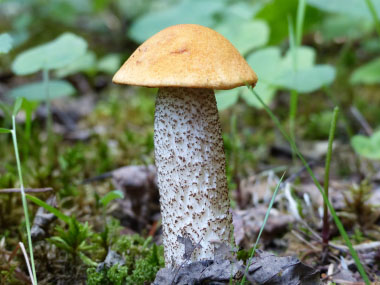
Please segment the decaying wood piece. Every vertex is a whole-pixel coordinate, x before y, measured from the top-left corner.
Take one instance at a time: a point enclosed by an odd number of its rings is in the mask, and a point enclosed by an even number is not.
[[[24,188],[24,191],[27,193],[39,193],[53,191],[53,188],[49,187],[45,187],[47,188]],[[5,189],[0,189],[0,194],[2,193],[6,194],[7,193],[19,193],[21,192],[21,188],[7,188]]]

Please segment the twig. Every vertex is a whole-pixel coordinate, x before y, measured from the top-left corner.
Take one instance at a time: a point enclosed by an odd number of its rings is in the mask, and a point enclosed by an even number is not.
[[[373,130],[369,124],[361,113],[357,108],[356,106],[351,106],[350,109],[350,111],[353,116],[358,122],[364,130],[365,131],[367,135],[372,135],[373,131]]]
[[[345,280],[339,279],[334,279],[334,282],[337,284],[353,285],[365,285],[365,283],[363,282],[353,282]]]
[[[375,242],[364,243],[360,244],[354,246],[354,249],[360,253],[361,252],[366,252],[373,251],[377,249],[380,249],[380,243],[379,241],[375,241]],[[329,245],[330,246],[334,248],[348,253],[349,251],[348,247],[344,245],[340,245],[330,242]]]
[[[313,236],[318,242],[322,242],[322,239],[319,234],[310,227],[308,223],[307,223],[303,220],[299,221],[301,222],[303,226],[307,228]]]
[[[356,251],[361,252],[367,252],[373,250],[380,249],[380,241],[376,241],[372,242],[364,243],[356,245],[353,246]],[[302,225],[306,227],[310,232],[317,242],[322,242],[322,238],[305,222],[301,220]],[[330,241],[329,244],[330,247],[344,252],[349,254],[349,249],[348,247],[344,245],[340,245]]]
[[[33,193],[39,193],[53,191],[53,188],[49,187],[45,187],[47,188],[24,188],[25,193],[26,192]],[[3,193],[19,193],[21,192],[21,188],[7,188],[5,189],[0,189],[0,194]]]
[[[80,183],[82,184],[86,184],[94,182],[99,181],[112,177],[113,174],[115,170],[108,172],[92,177],[85,179]]]
[[[302,168],[295,173],[294,173],[283,182],[284,184],[293,182],[296,178],[300,176],[303,172],[307,171],[307,167],[305,166],[302,167]],[[321,161],[317,161],[313,160],[315,161],[308,162],[308,166],[311,168],[312,168],[317,165],[321,163]]]
[[[20,248],[19,244],[16,245],[16,246],[8,257],[8,261],[6,262],[10,263],[14,257],[15,257],[17,253],[19,248]]]
[[[156,232],[158,224],[158,221],[154,221],[150,230],[148,234],[148,236],[154,237],[154,235]]]
[[[315,246],[309,242],[305,239],[299,234],[294,230],[292,230],[291,233],[300,240],[304,243],[308,245],[310,247],[315,251],[316,251],[320,250]]]
[[[306,240],[301,234],[305,234],[301,232],[297,232],[296,230],[292,230],[292,232],[295,236],[308,245],[313,248],[314,251],[312,252],[319,252],[320,250],[319,248],[315,249],[317,248],[311,243]],[[312,238],[314,238],[314,241],[320,244],[322,244],[322,238],[316,233],[312,234]],[[334,255],[330,253],[329,252],[329,257],[333,259],[337,262],[339,263],[340,260]],[[331,248],[335,248],[334,247],[330,242],[329,245]],[[348,249],[347,252],[349,252]],[[305,257],[306,256],[302,257],[305,258]]]

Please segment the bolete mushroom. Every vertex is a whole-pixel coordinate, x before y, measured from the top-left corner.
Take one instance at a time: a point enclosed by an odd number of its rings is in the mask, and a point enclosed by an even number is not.
[[[189,261],[194,261],[214,259],[215,243],[230,244],[232,221],[225,169],[225,158],[220,121],[213,89],[230,89],[247,84],[254,86],[258,77],[233,45],[220,34],[206,27],[193,24],[182,24],[166,28],[145,41],[129,58],[113,77],[113,83],[159,88],[156,104],[154,128],[155,160],[157,170],[163,230],[163,238],[166,267],[174,267],[182,264],[189,253],[185,253],[184,238],[197,245],[192,253]]]

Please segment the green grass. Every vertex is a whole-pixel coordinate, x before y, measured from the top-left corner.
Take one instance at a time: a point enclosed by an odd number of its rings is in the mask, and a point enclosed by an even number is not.
[[[329,135],[328,145],[328,149],[326,158],[325,169],[324,186],[324,190],[326,197],[329,197],[329,177],[331,161],[332,154],[332,150],[334,138],[336,128],[339,112],[339,107],[335,107],[334,109],[333,118],[331,124]],[[328,211],[327,205],[328,204],[324,203],[323,225],[322,236],[323,240],[324,250],[328,249],[329,230]]]
[[[298,94],[297,90],[291,90],[290,98],[289,113],[289,128],[290,136],[291,136],[294,141],[295,139],[295,128],[297,112],[298,102]],[[293,71],[296,72],[298,67],[297,58],[297,46],[298,48],[295,38],[293,28],[292,20],[289,16],[288,20],[289,38],[289,43],[292,59]]]
[[[291,17],[288,18],[289,45],[292,57],[293,69],[295,73],[298,69],[297,54],[297,49],[302,45],[302,41],[303,27],[306,8],[306,0],[299,0],[298,2],[297,13],[296,28],[294,33],[293,24]],[[295,140],[296,119],[298,106],[298,97],[299,95],[297,90],[291,90],[290,104],[289,113],[289,128],[291,139]]]
[[[21,196],[24,213],[25,218],[25,222],[27,234],[28,244],[30,259],[32,272],[32,276],[33,284],[37,284],[37,279],[34,260],[32,240],[31,241],[30,223],[27,203],[24,189],[24,185],[21,164],[19,154],[17,139],[16,126],[16,122],[15,118],[22,105],[22,98],[18,98],[15,103],[14,110],[12,116],[12,127],[11,132],[13,143],[16,160],[19,179],[21,191]]]
[[[378,16],[377,12],[373,3],[372,0],[365,0],[368,8],[369,9],[374,22],[377,33],[380,38],[380,20]]]

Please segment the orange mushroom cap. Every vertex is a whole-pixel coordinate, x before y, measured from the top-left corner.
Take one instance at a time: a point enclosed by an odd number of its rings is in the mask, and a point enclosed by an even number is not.
[[[255,73],[238,51],[227,39],[217,32],[209,28],[203,26],[192,24],[181,24],[169,27],[157,33],[142,44],[130,57],[117,72],[113,78],[113,83],[150,87],[183,87],[198,88],[221,89],[230,89],[244,85],[255,85],[257,81],[257,77]]]

